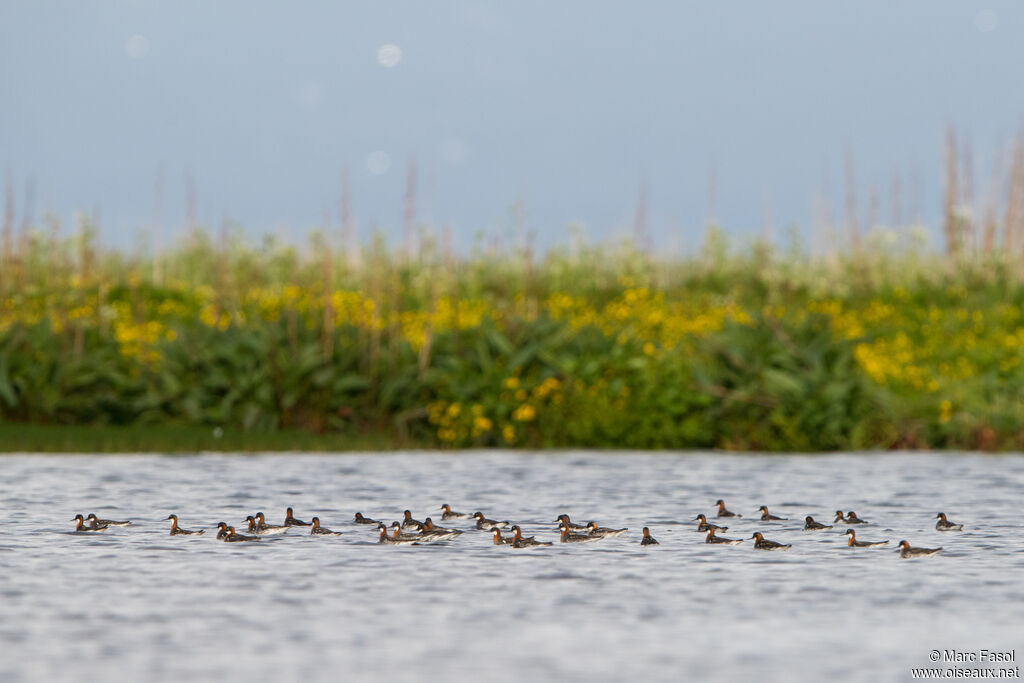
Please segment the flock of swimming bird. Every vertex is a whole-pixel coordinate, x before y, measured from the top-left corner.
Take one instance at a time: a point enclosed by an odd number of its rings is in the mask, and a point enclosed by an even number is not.
[[[450,540],[462,534],[461,530],[436,526],[429,516],[422,521],[414,520],[410,511],[405,509],[403,522],[393,521],[390,526],[355,512],[354,524],[377,526],[380,544],[413,545]],[[287,507],[283,525],[267,524],[263,511],[247,516],[245,533],[238,533],[234,527],[224,522],[217,523],[217,539],[227,542],[256,542],[264,536],[283,534],[297,527],[310,527],[310,535],[339,536],[343,533],[322,526],[319,517],[312,517],[310,523],[294,517],[293,508]],[[507,545],[517,548],[551,546],[552,542],[524,536],[519,525],[488,519],[479,511],[471,515],[452,511],[449,504],[440,507],[442,521],[475,519],[475,529],[492,532],[494,545]],[[601,527],[594,520],[582,525],[574,523],[567,514],[561,514],[555,519],[562,543],[592,542],[625,534],[629,529]],[[751,539],[755,550],[775,551],[788,549],[792,546],[766,539],[761,532],[756,532],[748,539],[732,539],[716,535],[729,527],[709,523],[703,513],[692,520],[698,522],[696,530],[705,533],[705,544],[737,545]],[[72,521],[76,522],[75,534],[93,534],[106,531],[109,527],[129,527],[133,522],[101,519],[92,513],[84,517],[79,513]],[[804,520],[803,531],[827,531],[837,524],[854,525],[870,524],[851,510],[844,514],[840,509],[831,524],[818,523],[809,514]],[[905,558],[925,557],[939,553],[943,548],[912,547],[907,540],[898,543],[900,557]],[[857,539],[855,530],[849,527],[845,532],[848,548],[870,548],[888,545],[889,540],[866,541]],[[170,535],[201,535],[206,530],[188,530],[179,526],[177,514],[171,514],[165,519],[171,522]],[[941,531],[962,531],[963,525],[949,521],[943,512],[936,515],[936,530]],[[727,510],[723,500],[717,500],[717,518],[739,518],[743,516]],[[763,504],[759,509],[762,522],[780,522],[789,519],[771,514]],[[644,527],[641,546],[658,545],[648,527]],[[506,527],[513,533],[510,537],[501,533]]]

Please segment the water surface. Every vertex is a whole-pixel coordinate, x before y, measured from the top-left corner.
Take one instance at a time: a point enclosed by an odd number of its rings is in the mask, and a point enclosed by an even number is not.
[[[869,454],[814,456],[598,453],[480,453],[444,454],[113,456],[5,456],[0,459],[0,681],[337,681],[704,680],[733,681],[910,680],[910,667],[927,667],[932,649],[1020,649],[1024,609],[1024,543],[1021,539],[1024,456]],[[379,546],[373,528],[351,524],[354,511],[391,522],[406,509],[439,520],[441,503],[511,521],[555,546],[530,551],[492,546],[490,533],[469,531],[452,542],[413,547]],[[210,528],[222,519],[242,528],[244,516],[263,510],[271,523],[282,523],[286,505],[304,520],[314,515],[345,536],[317,539],[300,530],[255,544],[227,544],[205,537],[169,537],[166,515],[177,512],[184,528]],[[801,530],[804,515],[828,522],[839,507],[872,521],[857,536],[945,549],[935,558],[905,562],[893,549],[849,550],[841,528],[812,534]],[[700,511],[712,516],[719,497],[744,518],[728,521],[728,537],[747,538],[756,530],[794,547],[785,553],[756,552],[748,541],[737,547],[706,546],[691,520]],[[552,521],[560,513],[630,530],[625,536],[586,544],[558,544]],[[134,526],[87,537],[71,534],[73,515],[93,512],[110,519],[132,518]],[[963,533],[937,533],[933,519],[939,510],[966,526]],[[755,520],[761,503],[791,521],[768,524]],[[640,529],[647,525],[661,545],[640,547]]]

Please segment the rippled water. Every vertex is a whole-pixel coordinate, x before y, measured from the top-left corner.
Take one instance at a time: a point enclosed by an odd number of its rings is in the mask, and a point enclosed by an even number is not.
[[[910,680],[909,667],[926,667],[932,649],[1016,649],[1019,660],[1024,609],[1024,543],[1021,538],[1024,456],[862,454],[819,456],[745,456],[720,454],[488,453],[447,454],[118,456],[0,456],[0,681],[369,680],[517,681],[522,680]],[[374,529],[350,523],[355,511],[390,522],[409,507],[420,520],[446,502],[458,510],[519,522],[526,534],[557,541],[551,522],[558,513],[631,529],[623,538],[529,550],[492,546],[490,533],[471,531],[448,543],[411,547],[378,546]],[[225,544],[212,537],[168,537],[167,514],[178,513],[185,528],[209,528],[222,519],[234,524],[260,509],[279,524],[288,505],[304,520],[316,514],[344,537],[312,538],[300,530],[255,544]],[[829,522],[835,509],[852,509],[874,523],[858,528],[859,537],[945,548],[937,557],[907,562],[891,549],[848,549],[841,531],[801,532],[805,514]],[[749,537],[754,530],[794,546],[785,553],[755,552],[748,541],[737,547],[705,545],[690,520],[700,511],[712,515],[719,496],[745,518],[729,522],[729,537]],[[87,537],[68,533],[76,513],[135,520],[134,526]],[[939,510],[966,527],[963,533],[939,533],[933,527]],[[761,503],[794,521],[766,524],[754,520]],[[662,545],[640,547],[640,529],[646,524]]]

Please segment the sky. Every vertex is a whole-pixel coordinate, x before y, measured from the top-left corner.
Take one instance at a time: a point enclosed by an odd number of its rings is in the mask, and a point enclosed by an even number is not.
[[[670,0],[631,3],[585,0],[496,2],[399,0],[282,2],[181,0],[5,0],[0,3],[0,171],[13,191],[16,222],[53,213],[69,231],[75,211],[98,212],[105,245],[132,245],[143,231],[166,243],[185,231],[189,181],[194,187],[196,221],[214,232],[229,221],[253,237],[271,233],[302,243],[313,228],[338,228],[342,177],[347,175],[357,236],[365,241],[374,229],[400,242],[408,171],[416,167],[416,222],[449,232],[463,249],[483,234],[514,244],[533,232],[541,246],[564,243],[579,229],[594,242],[632,235],[639,199],[646,196],[647,232],[657,249],[692,251],[712,219],[736,237],[783,234],[794,226],[810,243],[820,238],[823,205],[841,220],[848,167],[852,167],[862,221],[875,193],[879,223],[940,223],[945,130],[952,128],[973,153],[979,196],[995,163],[1024,125],[1024,4],[1016,0],[864,0],[856,3],[795,0],[717,3]]]

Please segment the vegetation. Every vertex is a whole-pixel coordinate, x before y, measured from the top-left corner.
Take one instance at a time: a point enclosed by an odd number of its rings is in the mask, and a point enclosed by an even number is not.
[[[396,448],[398,444],[386,434],[352,435],[333,433],[316,433],[306,430],[290,429],[262,432],[184,424],[74,425],[6,423],[0,422],[0,453],[60,452],[69,453],[146,453],[191,454],[202,452],[313,451],[329,452],[346,451],[378,451]]]
[[[528,251],[501,254],[483,251],[462,259],[428,245],[413,257],[378,244],[343,253],[318,236],[307,253],[269,241],[255,247],[227,237],[215,243],[199,231],[172,251],[146,256],[95,250],[88,225],[73,239],[27,231],[16,245],[7,240],[0,269],[0,414],[8,450],[32,441],[33,425],[124,425],[129,449],[250,448],[257,443],[304,448],[380,445],[522,447],[713,448],[803,451],[866,448],[953,448],[1018,449],[1024,446],[1024,264],[1008,251],[928,253],[913,238],[879,234],[845,256],[812,259],[798,249],[782,254],[763,244],[734,250],[713,230],[700,257],[662,260],[627,246],[576,246],[533,258]],[[203,434],[171,448],[158,434]],[[231,437],[208,446],[213,429]]]

